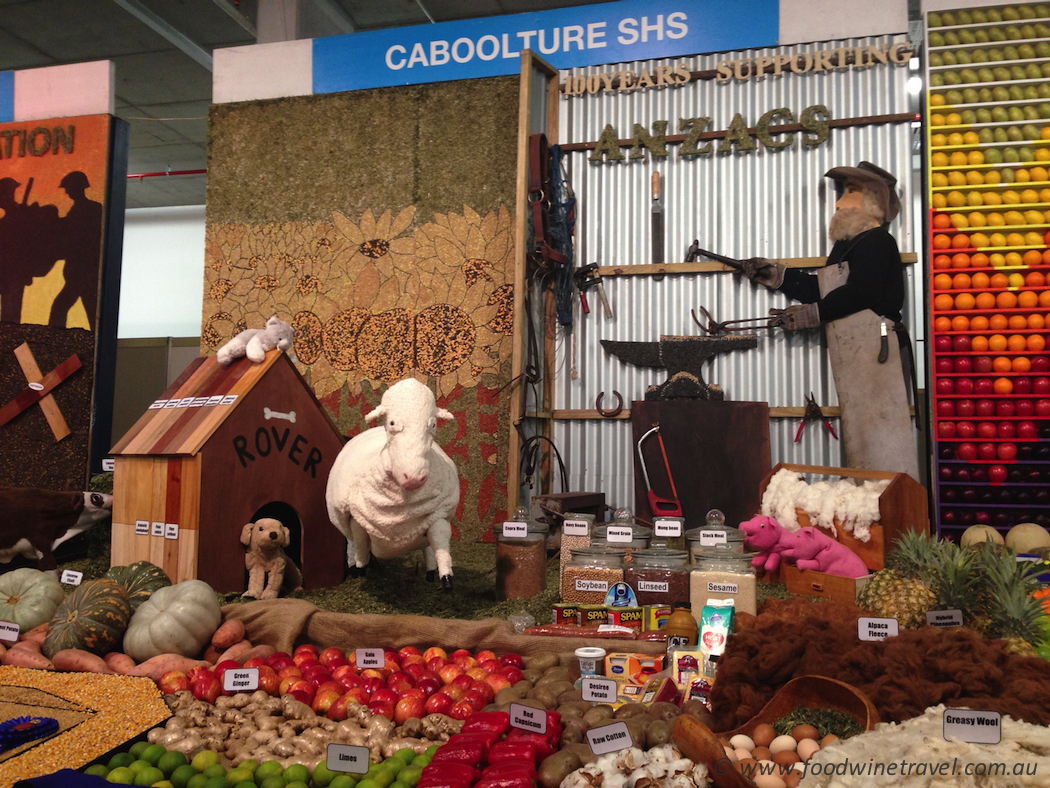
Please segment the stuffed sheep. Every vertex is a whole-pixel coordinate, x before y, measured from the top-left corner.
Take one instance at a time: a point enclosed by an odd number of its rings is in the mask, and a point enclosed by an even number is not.
[[[277,349],[286,352],[292,347],[294,331],[291,326],[274,315],[267,321],[264,329],[248,329],[241,332],[220,348],[217,354],[217,360],[220,365],[227,366],[233,361],[246,356],[254,363],[261,363],[269,350]]]

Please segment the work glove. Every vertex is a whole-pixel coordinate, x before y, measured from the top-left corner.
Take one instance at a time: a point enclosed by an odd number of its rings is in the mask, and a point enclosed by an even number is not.
[[[785,309],[771,309],[769,313],[771,317],[770,326],[782,328],[786,331],[792,331],[819,327],[820,323],[819,309],[816,303],[794,305]]]
[[[783,284],[786,267],[772,260],[756,257],[743,261],[743,271],[749,280],[775,290]]]

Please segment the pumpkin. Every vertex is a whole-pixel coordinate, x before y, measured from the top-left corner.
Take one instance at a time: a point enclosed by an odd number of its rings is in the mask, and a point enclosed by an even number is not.
[[[123,586],[111,580],[100,579],[85,583],[74,590],[58,607],[50,623],[49,630],[42,647],[43,652],[50,660],[57,652],[69,649],[81,649],[101,656],[113,650],[119,644],[131,618],[131,607],[129,595]]]
[[[175,653],[190,657],[201,653],[221,623],[221,611],[216,593],[206,582],[199,580],[188,580],[158,590],[135,611],[124,638],[123,647],[125,653],[140,663],[160,654]]]
[[[19,625],[21,631],[25,632],[49,621],[64,598],[65,593],[59,581],[48,573],[31,568],[22,568],[0,575],[0,619],[12,622]]]
[[[126,566],[113,566],[104,577],[120,584],[126,589],[129,595],[133,612],[157,590],[172,585],[170,578],[157,566],[147,561],[139,561]]]

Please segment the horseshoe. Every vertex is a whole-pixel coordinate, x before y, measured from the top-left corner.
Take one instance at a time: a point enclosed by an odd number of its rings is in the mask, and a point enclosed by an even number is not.
[[[604,391],[600,392],[595,402],[595,408],[600,415],[605,418],[616,418],[623,410],[623,399],[620,393],[614,390],[613,393],[617,401],[616,409],[604,410],[601,405],[604,395]]]

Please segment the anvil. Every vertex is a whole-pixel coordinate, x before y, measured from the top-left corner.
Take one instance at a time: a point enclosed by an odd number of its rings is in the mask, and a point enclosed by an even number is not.
[[[718,384],[705,384],[702,374],[702,365],[716,355],[734,350],[743,350],[757,347],[758,339],[757,334],[734,336],[681,336],[661,335],[659,342],[636,342],[600,340],[606,351],[625,362],[636,366],[667,370],[669,374],[665,382],[646,390],[645,400],[657,400],[680,398],[689,398],[709,400],[724,400],[724,394]]]

